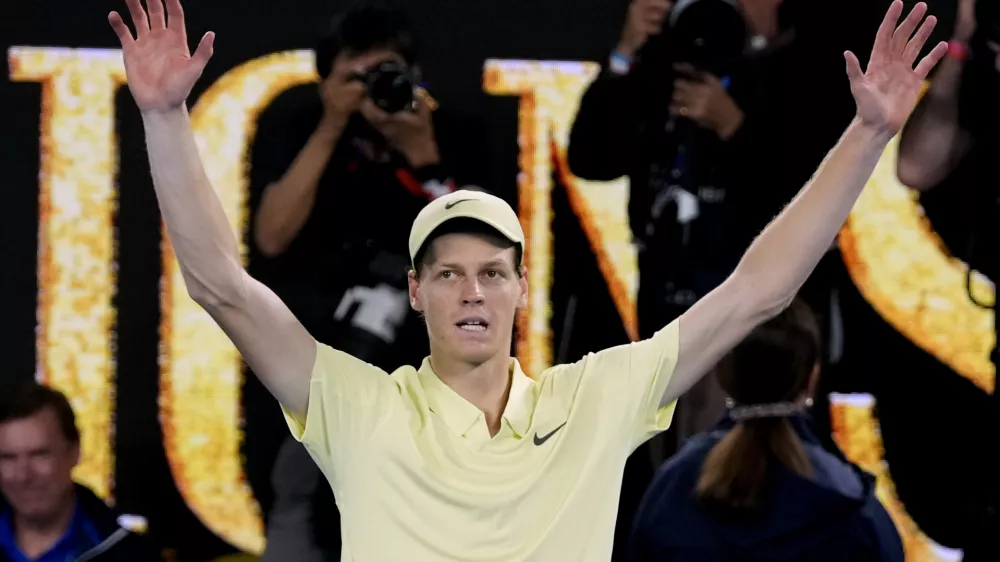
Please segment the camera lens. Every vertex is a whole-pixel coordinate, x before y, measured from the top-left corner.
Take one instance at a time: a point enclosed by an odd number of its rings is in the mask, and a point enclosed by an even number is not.
[[[380,109],[388,113],[396,113],[412,107],[414,102],[413,92],[415,84],[410,71],[406,66],[394,61],[385,61],[366,72],[365,81],[369,96]]]

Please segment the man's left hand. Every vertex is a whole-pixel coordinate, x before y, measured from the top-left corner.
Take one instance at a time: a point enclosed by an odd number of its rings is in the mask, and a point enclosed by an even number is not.
[[[415,96],[415,111],[402,111],[392,114],[387,113],[378,108],[370,98],[364,101],[360,110],[366,120],[381,134],[385,137],[391,147],[403,154],[413,168],[441,163],[431,117],[431,110],[427,102],[421,99],[421,96]]]
[[[851,52],[845,52],[848,76],[857,107],[857,117],[864,126],[890,137],[898,133],[916,105],[922,85],[929,73],[949,49],[946,43],[941,42],[914,66],[937,21],[933,15],[924,19],[928,6],[922,2],[917,4],[906,18],[896,27],[904,8],[902,0],[895,0],[886,15],[877,34],[867,68],[863,71],[857,57]]]
[[[713,130],[724,140],[729,139],[743,125],[744,113],[727,92],[719,78],[708,72],[699,72],[688,68],[684,78],[674,81],[674,91],[669,110],[671,115],[684,117],[690,119],[704,127]]]

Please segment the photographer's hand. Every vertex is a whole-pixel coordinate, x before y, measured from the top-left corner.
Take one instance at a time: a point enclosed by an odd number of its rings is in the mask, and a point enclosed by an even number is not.
[[[657,35],[661,32],[663,23],[673,6],[673,0],[632,0],[629,5],[627,18],[616,50],[618,54],[628,57],[634,57],[636,53],[645,44],[649,37]]]
[[[391,147],[403,154],[412,167],[416,168],[441,163],[429,105],[417,95],[415,111],[403,111],[393,114],[389,114],[379,109],[369,97],[361,103],[360,111],[367,121],[381,134],[385,137]]]
[[[706,128],[713,130],[724,140],[731,138],[742,124],[745,116],[742,110],[728,93],[719,79],[710,73],[688,70],[689,77],[676,80],[674,84],[674,91],[669,110],[671,115],[687,118]]]
[[[338,136],[352,114],[358,111],[366,95],[365,85],[359,80],[353,79],[353,74],[364,69],[356,69],[350,60],[342,59],[337,61],[330,76],[318,85],[323,103],[324,109],[321,127],[338,131]]]

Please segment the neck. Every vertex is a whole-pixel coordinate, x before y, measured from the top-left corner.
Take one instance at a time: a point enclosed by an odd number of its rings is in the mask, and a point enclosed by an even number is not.
[[[430,361],[435,374],[447,385],[463,398],[480,409],[485,415],[491,435],[495,435],[499,431],[502,415],[508,400],[511,378],[509,353],[500,353],[482,363],[472,364],[449,357],[442,353],[434,353],[432,348]]]
[[[14,514],[15,536],[19,549],[30,559],[34,559],[46,552],[66,533],[72,522],[76,504],[75,499],[71,497],[55,512],[42,517],[25,517]]]

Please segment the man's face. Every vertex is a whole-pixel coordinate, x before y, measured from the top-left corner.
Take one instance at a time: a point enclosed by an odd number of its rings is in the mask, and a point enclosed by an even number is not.
[[[425,315],[432,351],[454,360],[474,365],[478,365],[500,354],[509,353],[514,319],[517,310],[527,305],[527,281],[518,275],[515,266],[515,248],[498,248],[485,237],[470,234],[448,234],[435,239],[431,251],[434,261],[423,268],[419,280],[412,272],[410,278],[410,295],[413,308]]]
[[[70,498],[73,485],[72,470],[79,460],[79,445],[69,441],[61,431],[55,411],[49,407],[27,418],[0,423],[0,490],[20,518],[44,520],[57,514]]]

